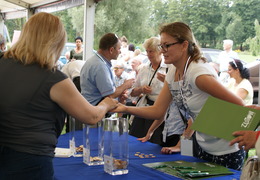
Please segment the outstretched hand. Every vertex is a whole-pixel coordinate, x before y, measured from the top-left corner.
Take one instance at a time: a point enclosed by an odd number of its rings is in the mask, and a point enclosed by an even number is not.
[[[164,154],[171,154],[180,152],[181,150],[180,151],[180,146],[176,145],[177,146],[169,147],[164,147],[161,149],[161,153]]]
[[[120,103],[118,103],[116,108],[111,110],[111,111],[108,112],[120,113],[120,112],[124,113],[126,110],[126,106]]]
[[[140,141],[142,142],[146,142],[149,141],[152,135],[153,134],[148,134],[144,137],[136,139]]]
[[[116,108],[117,106],[118,108],[118,103],[119,105],[118,101],[109,97],[106,97],[102,102],[106,103],[109,109],[107,110],[111,110]]]

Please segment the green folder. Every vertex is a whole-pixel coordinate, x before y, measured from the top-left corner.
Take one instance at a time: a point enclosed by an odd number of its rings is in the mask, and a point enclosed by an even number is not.
[[[242,130],[254,130],[258,127],[260,118],[260,110],[258,110],[230,103],[210,96],[192,125],[191,128],[199,132],[200,132],[230,141],[235,137],[231,134],[235,131]]]
[[[194,179],[195,180],[208,178],[212,176],[216,177],[217,176],[221,176],[234,174],[229,169],[220,165],[214,164],[216,163],[204,162],[197,162],[177,161],[170,161],[168,162],[163,162],[147,163],[142,165],[165,173],[186,180]],[[191,178],[190,173],[196,174],[197,172],[202,174],[196,177],[192,177]]]

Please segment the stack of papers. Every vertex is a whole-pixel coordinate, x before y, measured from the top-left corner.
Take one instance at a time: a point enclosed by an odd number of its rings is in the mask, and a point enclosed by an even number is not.
[[[55,150],[55,157],[66,157],[64,158],[69,157],[71,156],[71,150],[68,148],[60,148],[56,147]]]
[[[228,168],[212,163],[206,162],[196,162],[176,161],[173,161],[169,162],[161,162],[142,164],[145,166],[165,173],[185,180],[196,179],[201,179],[212,176],[219,176],[233,174]]]

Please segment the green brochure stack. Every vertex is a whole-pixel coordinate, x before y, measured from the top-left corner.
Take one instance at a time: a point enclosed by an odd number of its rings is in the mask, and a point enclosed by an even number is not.
[[[142,164],[145,166],[165,173],[185,180],[196,179],[196,180],[201,179],[208,178],[214,176],[220,176],[234,174],[227,168],[213,163],[205,162],[196,162],[176,161],[173,161],[169,162],[161,162]]]

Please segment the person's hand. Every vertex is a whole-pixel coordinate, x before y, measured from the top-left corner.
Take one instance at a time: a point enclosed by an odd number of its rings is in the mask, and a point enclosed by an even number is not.
[[[157,79],[161,81],[162,82],[164,82],[165,78],[166,75],[159,72],[157,72]]]
[[[108,111],[109,111],[116,108],[118,105],[118,101],[109,97],[107,97],[103,100],[101,101],[104,102],[108,107]]]
[[[116,108],[109,111],[112,112],[118,113],[122,112],[126,112],[126,108],[128,108],[126,106],[120,103],[118,103]]]
[[[142,87],[142,93],[145,94],[151,94],[152,90],[152,88],[150,86],[146,85]]]
[[[164,147],[161,149],[161,153],[164,154],[168,154],[177,153],[181,151],[180,148],[180,146],[178,145],[171,147]]]
[[[236,143],[238,143],[239,148],[242,149],[244,146],[244,150],[247,151],[250,149],[255,147],[257,131],[247,131],[243,130],[245,131],[236,131],[233,133],[231,134],[234,136],[238,136],[230,142],[230,146],[231,146]]]
[[[119,97],[119,102],[123,104],[125,104],[127,99],[128,99],[128,93],[126,89]]]
[[[258,110],[260,110],[260,106],[256,105],[246,105],[248,106],[244,106],[246,107]]]
[[[135,80],[134,78],[130,79],[124,81],[124,86],[125,84],[126,89],[128,89],[132,88],[133,84],[134,84]]]
[[[142,142],[147,142],[149,139],[150,141],[150,139],[153,134],[154,133],[148,133],[150,134],[146,133],[148,134],[144,137],[136,139]]]

